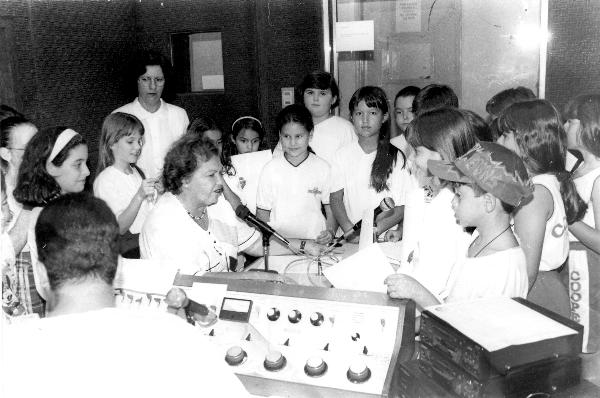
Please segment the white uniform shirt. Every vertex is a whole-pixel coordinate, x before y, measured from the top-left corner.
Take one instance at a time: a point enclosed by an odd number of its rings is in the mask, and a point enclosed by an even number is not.
[[[542,250],[539,269],[541,271],[551,271],[561,266],[567,258],[569,250],[569,240],[567,230],[567,222],[565,210],[560,191],[559,183],[555,176],[551,174],[542,174],[531,178],[532,182],[543,186],[548,189],[552,196],[553,200],[553,211],[551,217],[546,223]]]
[[[454,264],[465,257],[471,238],[456,221],[451,204],[454,194],[447,188],[442,189],[435,197],[429,200],[423,189],[419,188],[409,194],[405,209],[403,245],[403,255],[407,273],[412,272],[414,277],[431,292],[437,295],[441,294],[448,282]]]
[[[42,269],[38,259],[38,255],[35,234],[35,226],[43,207],[34,207],[31,211],[27,234],[27,244],[30,251],[32,271],[34,276],[35,286],[39,294],[44,300],[48,300],[50,289],[50,287],[46,272]]]
[[[584,175],[574,179],[574,181],[579,196],[589,205],[582,221],[586,224],[595,229],[595,221],[593,207],[591,203],[591,198],[594,184],[600,175],[600,167],[590,171]],[[570,241],[579,241],[570,232],[569,234]]]
[[[207,213],[210,220],[208,232],[201,228],[189,215],[178,199],[172,193],[165,193],[157,202],[147,217],[140,234],[140,247],[141,257],[145,259],[152,259],[165,267],[169,267],[184,274],[201,275],[205,272],[220,272],[227,271],[232,259],[237,259],[237,254],[250,246],[259,238],[260,234],[243,222],[237,219],[230,206],[224,201],[207,208]]]
[[[64,398],[149,397],[249,397],[248,393],[224,360],[224,355],[210,340],[180,318],[172,314],[150,311],[107,308],[99,310],[20,322],[6,328],[2,346],[3,373],[2,397],[60,397]]]
[[[528,280],[525,255],[521,247],[516,247],[484,256],[471,258],[464,257],[456,263],[452,270],[451,276],[446,288],[442,295],[445,303],[473,300],[492,297],[517,297],[526,298],[528,290]]]
[[[326,229],[326,221],[321,211],[321,204],[329,204],[330,167],[328,163],[310,152],[308,158],[296,167],[290,164],[284,156],[274,158],[264,166],[259,182],[257,197],[257,208],[270,211],[270,225],[284,236],[289,238],[310,239],[316,238],[320,232]]]
[[[309,145],[317,155],[331,164],[337,151],[344,146],[350,143],[357,141],[357,136],[351,122],[339,116],[332,116],[314,126],[313,135]],[[274,157],[283,155],[282,147],[279,141],[273,153]]]
[[[145,110],[136,98],[133,102],[125,105],[117,109],[113,112],[121,112],[131,114],[137,117],[142,123],[145,130],[144,137],[145,143],[139,158],[137,164],[144,172],[147,178],[154,178],[160,176],[166,154],[170,148],[171,144],[184,134],[189,124],[189,120],[185,110],[177,106],[164,102],[161,98],[161,106],[156,112],[152,113]]]
[[[129,205],[134,196],[136,195],[143,181],[137,170],[133,168],[133,173],[129,175],[124,173],[113,166],[109,166],[100,173],[96,178],[93,184],[94,195],[99,198],[105,201],[117,218],[118,218]],[[133,234],[139,233],[147,215],[152,205],[148,200],[144,200],[129,230]]]
[[[356,141],[343,147],[336,153],[332,167],[331,193],[344,189],[344,206],[349,219],[353,224],[361,220],[366,210],[378,207],[384,198],[391,197],[394,201],[396,206],[404,205],[407,192],[413,187],[413,182],[407,170],[403,168],[403,160],[402,155],[398,153],[395,166],[387,181],[388,189],[377,193],[370,183],[371,169],[376,155],[376,151],[369,154],[365,153]]]

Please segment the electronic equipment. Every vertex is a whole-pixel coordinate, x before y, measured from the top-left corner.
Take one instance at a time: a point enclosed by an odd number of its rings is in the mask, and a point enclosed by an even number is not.
[[[185,289],[191,287],[193,283],[228,284],[217,322],[208,327],[198,327],[199,331],[210,338],[223,353],[223,360],[229,364],[251,394],[262,396],[318,397],[385,397],[394,396],[392,389],[394,376],[401,362],[409,360],[414,351],[414,334],[415,306],[413,301],[391,299],[386,294],[292,285],[276,284],[268,282],[219,279],[212,277],[178,276],[174,284]]]
[[[527,344],[510,346],[496,351],[490,352],[472,340],[438,317],[433,311],[428,310],[422,311],[420,337],[422,342],[443,354],[457,365],[479,379],[485,379],[497,373],[505,374],[513,368],[549,358],[575,356],[581,351],[582,337],[582,325],[558,315],[523,299],[518,298],[514,300],[578,332],[577,333],[545,340],[537,341]]]
[[[402,363],[397,369],[397,373],[394,382],[393,390],[395,391],[395,397],[402,398],[447,398],[456,397],[447,388],[443,387],[431,379],[429,375],[422,371],[419,366],[420,360],[412,360]]]
[[[483,379],[479,379],[457,365],[448,357],[426,344],[421,343],[419,350],[419,366],[422,371],[441,386],[451,391],[459,397],[464,398],[493,397],[525,397],[536,393],[549,394],[566,389],[579,383],[581,378],[581,358],[577,356],[551,358],[512,368],[504,374],[494,373]]]

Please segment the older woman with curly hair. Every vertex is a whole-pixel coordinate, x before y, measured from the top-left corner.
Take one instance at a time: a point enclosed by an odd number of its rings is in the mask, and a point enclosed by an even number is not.
[[[183,274],[200,275],[206,272],[217,272],[238,271],[237,255],[240,251],[255,256],[262,256],[261,234],[237,218],[230,206],[217,206],[218,197],[223,193],[222,166],[217,148],[211,143],[194,134],[186,134],[173,144],[165,159],[162,176],[165,192],[160,198],[148,216],[142,228],[140,239],[141,257],[154,260],[164,266]],[[291,239],[291,245],[299,249],[302,244],[306,252],[317,255],[321,248],[314,243]],[[290,249],[273,242],[271,254],[290,254]]]

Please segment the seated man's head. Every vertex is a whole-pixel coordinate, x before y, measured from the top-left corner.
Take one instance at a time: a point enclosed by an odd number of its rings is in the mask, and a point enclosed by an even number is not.
[[[428,160],[428,168],[432,174],[444,180],[454,183],[456,194],[452,204],[458,223],[465,227],[476,226],[488,214],[501,212],[507,216],[516,208],[529,202],[533,196],[533,187],[524,164],[520,157],[515,153],[499,144],[487,142],[480,142],[467,153],[451,162]]]
[[[116,272],[118,253],[117,239],[119,230],[116,218],[105,202],[86,193],[75,193],[65,195],[53,201],[42,210],[38,219],[35,229],[37,248],[40,262],[45,266],[52,293],[56,294],[66,287],[76,285],[83,286],[91,283],[104,284],[111,286]]]

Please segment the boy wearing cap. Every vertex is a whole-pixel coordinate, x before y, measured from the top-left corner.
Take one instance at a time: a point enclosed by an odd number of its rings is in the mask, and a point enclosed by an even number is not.
[[[428,165],[430,172],[436,176],[453,184],[455,193],[452,205],[458,223],[463,227],[475,227],[476,231],[473,235],[473,240],[468,249],[466,257],[455,264],[445,288],[442,292],[430,292],[414,278],[405,274],[390,275],[386,280],[389,295],[394,298],[411,298],[422,308],[444,302],[461,301],[493,296],[526,297],[528,288],[528,282],[525,256],[510,226],[511,212],[518,207],[532,199],[533,189],[523,162],[515,153],[495,143],[481,142],[468,152],[451,163],[429,160]]]

